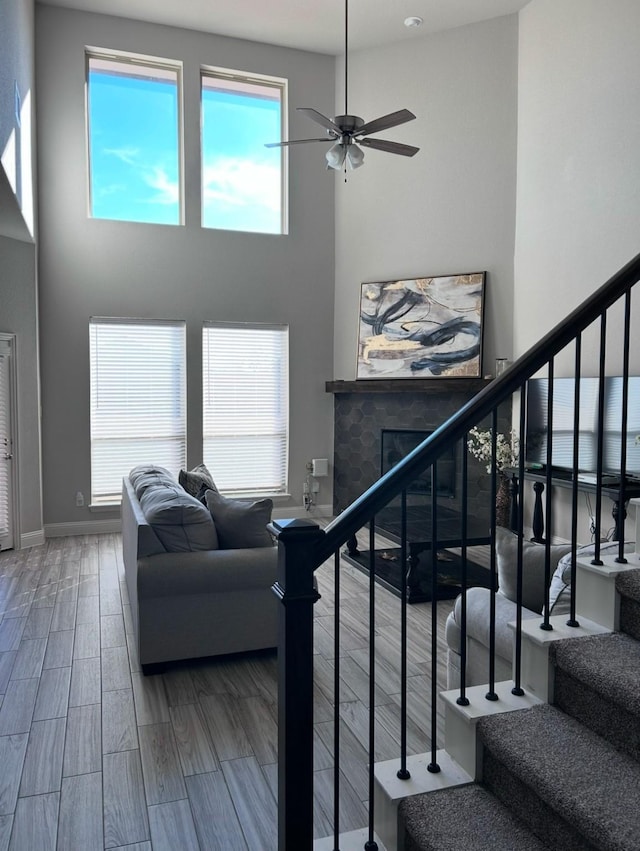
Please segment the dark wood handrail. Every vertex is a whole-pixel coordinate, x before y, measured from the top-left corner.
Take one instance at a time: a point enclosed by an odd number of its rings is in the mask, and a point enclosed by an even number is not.
[[[422,471],[432,464],[453,443],[459,440],[502,402],[507,399],[600,316],[640,279],[640,254],[638,254],[512,365],[507,371],[474,397],[391,470],[354,501],[343,513],[328,525],[316,545],[314,562],[319,566],[395,497],[408,487]]]

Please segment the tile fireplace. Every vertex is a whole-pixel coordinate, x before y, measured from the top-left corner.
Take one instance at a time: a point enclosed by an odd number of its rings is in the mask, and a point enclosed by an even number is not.
[[[327,383],[327,391],[334,394],[334,514],[340,513],[383,474],[451,416],[488,382],[480,379],[437,380],[429,381],[364,381]],[[428,503],[431,489],[430,476],[416,478],[407,491],[408,514],[418,519],[408,525],[407,535],[415,565],[420,558],[422,566],[413,577],[413,583],[409,590],[409,602],[417,602],[428,598],[426,573],[430,573],[428,548],[423,542],[430,538]],[[450,526],[452,531],[444,536],[454,541],[458,537],[461,487],[461,446],[455,446],[438,464],[438,498],[439,512],[444,523],[441,533]],[[468,456],[468,514],[471,535],[484,543],[489,527],[490,480],[484,464]],[[376,516],[376,528],[392,540],[397,540],[397,530],[391,521],[385,530],[385,518],[392,518],[400,509],[392,504]],[[393,590],[397,583],[392,574],[400,568],[379,562],[378,579]],[[510,426],[510,409],[500,414],[500,429],[506,431]],[[355,566],[364,561],[353,550],[354,540],[348,546]],[[389,575],[383,580],[381,574],[386,568]]]

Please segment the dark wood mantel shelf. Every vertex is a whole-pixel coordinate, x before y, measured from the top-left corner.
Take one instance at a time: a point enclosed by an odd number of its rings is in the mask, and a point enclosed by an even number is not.
[[[326,392],[337,394],[352,393],[441,393],[462,392],[473,393],[478,392],[490,383],[491,379],[475,378],[433,378],[431,379],[394,379],[354,380],[350,381],[342,380],[326,382],[325,388]]]

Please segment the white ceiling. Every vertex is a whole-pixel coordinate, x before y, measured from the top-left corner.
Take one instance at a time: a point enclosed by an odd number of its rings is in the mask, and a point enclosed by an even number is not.
[[[61,0],[38,0],[47,4],[135,19],[318,52],[338,55],[344,52],[344,0]],[[352,0],[349,4],[349,49],[355,50],[393,42],[517,12],[530,0]],[[425,21],[421,27],[409,29],[402,24],[408,16],[420,16]]]

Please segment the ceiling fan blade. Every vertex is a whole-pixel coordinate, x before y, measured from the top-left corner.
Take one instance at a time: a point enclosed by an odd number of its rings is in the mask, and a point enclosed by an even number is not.
[[[282,147],[312,142],[334,142],[336,138],[332,137],[322,137],[320,138],[303,139],[297,140],[292,140],[275,143],[265,143],[265,147],[269,148]]]
[[[297,110],[305,115],[328,130],[340,136],[342,132],[338,126],[330,119],[312,108],[297,108]]]
[[[379,139],[366,138],[356,142],[360,145],[408,157],[414,156],[420,149],[416,147],[391,141]]]
[[[363,125],[357,129],[356,135],[367,135],[371,133],[378,132],[411,121],[417,117],[407,109],[403,109],[373,120]]]

